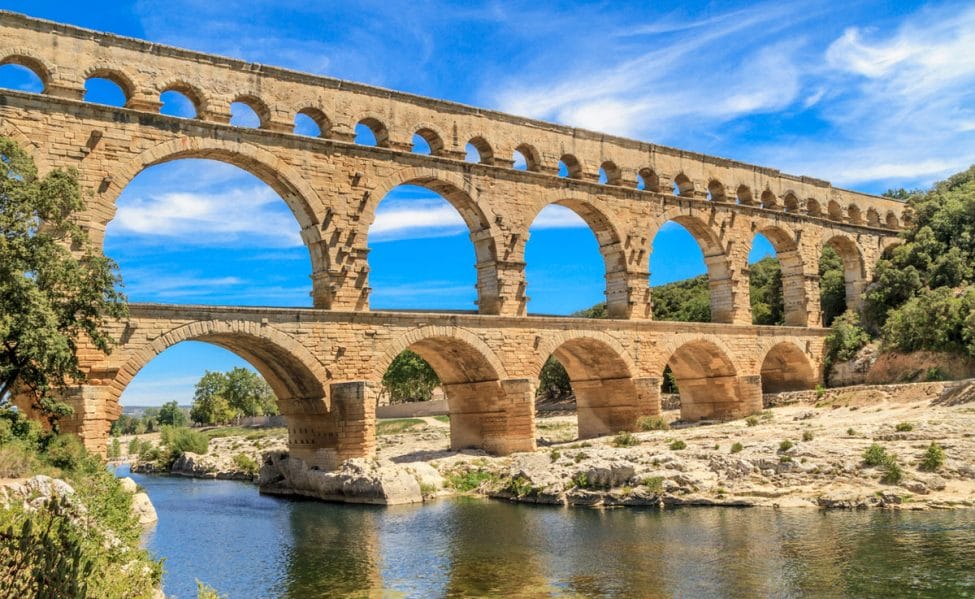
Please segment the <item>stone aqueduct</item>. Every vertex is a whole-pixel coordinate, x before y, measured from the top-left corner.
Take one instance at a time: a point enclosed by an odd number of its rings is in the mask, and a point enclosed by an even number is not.
[[[377,385],[390,361],[403,349],[413,348],[433,366],[443,382],[451,413],[451,444],[503,453],[535,447],[534,392],[542,364],[553,354],[567,367],[577,399],[581,437],[632,429],[638,416],[659,413],[661,373],[668,364],[678,379],[684,418],[731,418],[760,410],[762,391],[810,387],[819,381],[825,332],[820,326],[818,260],[825,245],[833,246],[844,260],[848,304],[856,304],[878,256],[895,242],[898,228],[910,217],[903,203],[833,187],[827,182],[728,160],[358,84],[213,56],[0,12],[0,64],[16,63],[32,70],[44,83],[43,93],[0,92],[0,134],[14,138],[34,157],[40,171],[76,167],[88,196],[83,220],[98,245],[115,211],[115,200],[130,181],[146,167],[181,158],[208,158],[233,164],[258,176],[281,195],[298,221],[310,255],[313,309],[271,309],[133,304],[128,320],[111,325],[120,344],[109,357],[83,346],[78,352],[87,378],[70,396],[76,415],[63,427],[80,434],[92,449],[104,449],[109,423],[119,415],[118,399],[129,380],[158,353],[183,340],[202,340],[227,348],[252,363],[270,382],[288,419],[291,451],[322,467],[374,452]],[[370,312],[367,237],[378,204],[389,190],[404,183],[436,190],[459,211],[468,226],[476,254],[477,310],[470,313]],[[548,204],[565,205],[583,218],[595,234],[604,260],[609,320],[527,316],[524,251],[532,220]],[[713,323],[654,322],[648,270],[653,234],[669,220],[683,224],[700,243],[709,274]],[[747,256],[757,232],[773,243],[782,266],[786,327],[751,325]],[[109,78],[125,92],[124,108],[83,102],[87,78]],[[159,115],[161,92],[179,90],[195,104],[196,119]],[[229,125],[231,103],[249,104],[261,118],[257,129]],[[293,134],[293,120],[298,112],[313,117],[322,132],[318,138]],[[376,147],[354,144],[355,125],[364,124],[376,134]],[[410,152],[414,133],[430,144],[429,156]],[[479,163],[465,161],[467,143],[478,149]],[[526,159],[527,170],[512,168],[516,150]],[[568,169],[568,177],[557,176],[560,159]]]

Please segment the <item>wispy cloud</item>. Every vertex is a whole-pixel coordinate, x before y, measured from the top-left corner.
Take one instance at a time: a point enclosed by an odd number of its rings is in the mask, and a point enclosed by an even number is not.
[[[555,229],[588,228],[587,223],[577,214],[572,210],[566,207],[558,205],[549,205],[542,209],[531,225],[530,230],[545,229]]]
[[[130,199],[120,204],[113,226],[114,230],[121,235],[144,235],[178,240],[182,243],[204,246],[245,240],[251,246],[257,245],[270,248],[284,248],[302,245],[296,221],[291,215],[280,210],[281,198],[268,187],[251,187],[247,188],[230,188],[217,192],[172,192]]]

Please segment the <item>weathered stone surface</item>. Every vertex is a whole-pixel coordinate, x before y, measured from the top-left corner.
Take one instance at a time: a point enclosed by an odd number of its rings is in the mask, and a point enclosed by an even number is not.
[[[158,517],[155,509],[148,496],[145,492],[137,492],[133,495],[132,506],[132,511],[137,517],[141,525],[148,526],[158,521]]]
[[[241,167],[267,182],[292,209],[309,252],[314,310],[135,305],[128,320],[112,324],[110,333],[121,342],[110,357],[83,343],[77,351],[87,381],[65,397],[76,413],[61,426],[80,435],[90,449],[104,451],[110,422],[119,416],[118,396],[140,369],[163,350],[186,339],[209,342],[246,356],[270,381],[289,425],[289,453],[318,468],[335,469],[347,459],[374,455],[377,386],[387,366],[404,348],[416,351],[438,370],[451,416],[451,445],[502,454],[535,449],[534,390],[541,367],[552,354],[566,366],[574,388],[581,438],[636,429],[637,418],[660,413],[660,376],[669,364],[681,391],[682,417],[687,420],[730,420],[761,410],[762,392],[812,388],[820,379],[824,331],[820,329],[818,262],[825,245],[835,248],[844,260],[848,306],[856,307],[878,256],[897,241],[896,232],[909,215],[903,202],[835,188],[827,182],[704,155],[405,94],[167,47],[4,13],[0,22],[0,62],[21,64],[36,71],[45,85],[44,95],[5,91],[0,102],[0,134],[12,137],[33,156],[42,174],[61,167],[79,171],[86,204],[80,220],[100,247],[120,193],[145,167],[180,158],[216,159]],[[401,184],[420,185],[442,194],[465,218],[477,258],[477,314],[369,313],[368,234],[379,204],[390,190]],[[595,234],[605,266],[608,321],[527,317],[525,248],[535,216],[552,203],[579,213]],[[714,324],[653,322],[648,272],[654,234],[669,221],[679,222],[697,239],[707,260]],[[752,327],[747,260],[756,232],[770,239],[782,264],[786,327]],[[118,82],[126,96],[125,108],[82,102],[86,79],[97,76]],[[197,107],[197,119],[159,115],[160,93],[172,89],[185,93]],[[239,100],[252,105],[261,121],[255,130],[229,125],[230,103]],[[298,112],[312,116],[322,129],[320,139],[293,134],[293,119]],[[377,148],[352,144],[358,122],[374,129]],[[431,156],[409,152],[414,132],[428,140]],[[468,141],[479,149],[480,164],[463,161]],[[528,160],[527,172],[511,168],[515,150]],[[557,177],[559,159],[571,166],[569,178]],[[601,167],[608,184],[598,183]]]
[[[412,464],[408,466],[365,459],[351,459],[343,462],[338,470],[327,472],[311,468],[302,459],[280,454],[270,454],[261,470],[259,479],[260,491],[271,494],[298,495],[331,501],[393,505],[409,503],[421,503],[424,499],[422,484],[432,486],[434,493],[442,487],[442,479],[436,471],[427,465]]]

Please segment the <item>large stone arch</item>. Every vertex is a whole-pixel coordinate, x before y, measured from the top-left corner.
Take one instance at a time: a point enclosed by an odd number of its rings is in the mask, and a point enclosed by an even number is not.
[[[455,327],[428,326],[413,329],[388,342],[375,361],[372,379],[380,381],[394,358],[407,348],[414,351],[429,363],[440,379],[450,414],[450,449],[478,448],[497,454],[531,450],[535,448],[533,410],[534,387],[526,380],[509,380],[503,364],[486,344],[469,331]]]
[[[96,200],[89,226],[92,240],[96,247],[102,246],[107,225],[115,215],[117,198],[139,173],[152,166],[181,159],[209,159],[237,166],[262,180],[280,196],[298,221],[302,239],[309,252],[313,285],[312,294],[316,308],[330,308],[333,294],[327,287],[330,261],[327,243],[320,228],[322,203],[317,194],[297,169],[268,151],[248,143],[218,139],[194,137],[176,139],[161,143],[146,150],[110,171],[97,190]]]
[[[623,230],[617,223],[615,218],[606,210],[597,206],[590,194],[562,193],[558,198],[540,205],[526,221],[526,228],[522,236],[524,243],[520,244],[520,257],[524,259],[531,225],[545,207],[552,205],[562,206],[571,210],[585,222],[596,239],[604,263],[605,295],[608,318],[629,318],[631,311],[631,299],[627,276],[627,263],[621,231]]]
[[[774,343],[764,351],[762,359],[759,363],[763,393],[773,393],[811,389],[819,382],[819,377],[808,355],[796,343],[787,340]]]
[[[283,413],[287,414],[328,412],[329,400],[326,385],[328,375],[322,363],[295,338],[270,326],[248,321],[207,320],[197,321],[174,328],[160,335],[149,342],[128,353],[128,357],[110,382],[111,399],[117,401],[126,387],[144,366],[168,348],[185,341],[201,341],[221,347],[239,356],[255,367],[268,382],[278,399]]]
[[[475,254],[477,279],[478,312],[488,314],[498,314],[501,310],[501,297],[499,287],[497,232],[491,220],[478,203],[479,190],[472,184],[470,179],[448,172],[432,169],[411,167],[402,169],[383,178],[371,192],[360,212],[357,235],[367,245],[369,228],[375,220],[377,207],[393,189],[402,185],[413,185],[425,188],[438,194],[457,210],[467,226]]]
[[[707,419],[723,420],[741,417],[762,410],[761,384],[758,376],[742,375],[740,366],[736,364],[731,356],[736,355],[717,338],[679,336],[665,348],[661,348],[665,361],[676,380],[681,402],[681,419],[689,421]],[[661,364],[660,372],[665,368]]]
[[[14,124],[8,121],[0,119],[0,135],[11,139],[32,159],[37,170],[38,176],[42,177],[49,173],[51,168],[44,155],[37,144],[29,138]]]
[[[835,250],[839,255],[843,262],[846,302],[846,309],[859,310],[863,300],[862,295],[866,286],[866,277],[867,271],[864,253],[856,239],[840,233],[827,232],[819,245],[817,255],[821,256],[824,249],[828,246]]]
[[[680,206],[668,210],[653,220],[650,245],[652,253],[652,243],[659,231],[667,222],[672,221],[682,226],[694,237],[703,254],[708,276],[709,284],[712,322],[730,323],[735,321],[737,305],[734,290],[733,267],[727,242],[723,237],[723,229],[714,222],[716,212],[712,210],[696,211],[692,208]],[[701,216],[706,216],[708,220],[704,220]],[[716,226],[721,232],[715,231]]]
[[[761,234],[772,244],[781,270],[784,311],[784,325],[789,326],[808,326],[808,307],[805,284],[806,276],[804,261],[800,251],[797,236],[794,231],[780,223],[757,222],[751,242],[753,246],[755,235]]]
[[[636,368],[625,349],[611,336],[595,331],[560,334],[551,338],[539,347],[543,362],[551,355],[561,363],[567,372],[576,402],[579,438],[588,438],[626,431],[635,430],[638,417],[642,414],[656,411],[655,406],[641,406],[641,396],[634,381]]]

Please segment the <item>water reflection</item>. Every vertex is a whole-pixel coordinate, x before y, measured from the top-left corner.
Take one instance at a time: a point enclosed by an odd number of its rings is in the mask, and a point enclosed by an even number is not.
[[[326,504],[261,497],[252,486],[234,482],[138,477],[158,508],[160,522],[149,540],[150,548],[166,559],[166,594],[185,598],[195,596],[195,579],[203,580],[231,597],[597,597],[602,598],[647,597],[958,596],[975,595],[975,514],[969,511],[905,513],[711,509],[602,511],[518,505],[470,499],[442,501],[422,506],[388,508]]]

